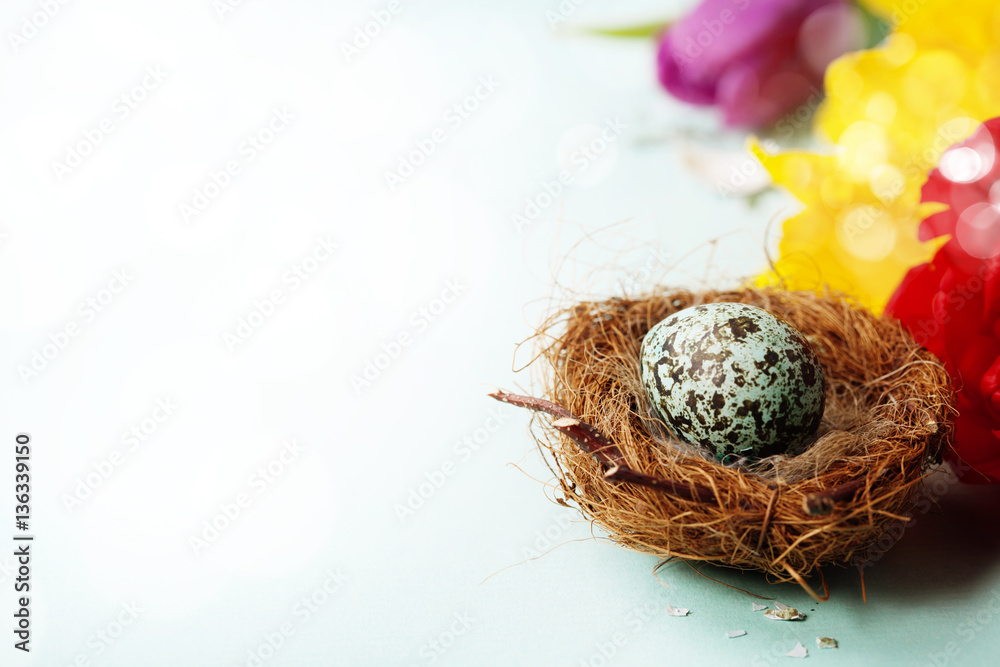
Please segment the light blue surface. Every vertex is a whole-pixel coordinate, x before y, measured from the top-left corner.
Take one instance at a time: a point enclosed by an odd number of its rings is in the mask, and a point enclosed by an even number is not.
[[[697,176],[689,162],[708,151],[740,149],[743,136],[719,132],[713,115],[676,104],[656,88],[650,45],[574,35],[565,26],[638,22],[669,14],[678,2],[581,3],[555,31],[547,15],[572,2],[403,2],[389,24],[349,63],[340,46],[387,4],[245,1],[220,17],[210,0],[141,3],[94,0],[64,5],[18,49],[0,54],[3,99],[0,105],[0,331],[9,361],[0,383],[6,439],[23,430],[34,437],[34,651],[26,657],[0,644],[0,665],[206,666],[211,665],[669,665],[776,664],[801,640],[812,662],[858,665],[993,665],[1000,643],[999,490],[942,485],[938,507],[914,509],[915,525],[866,573],[868,605],[862,604],[856,571],[828,572],[832,601],[817,606],[794,586],[771,587],[757,574],[706,568],[705,574],[806,610],[806,622],[777,624],[749,611],[752,599],[675,563],[652,576],[655,559],[616,548],[572,511],[551,502],[551,478],[527,434],[528,415],[485,398],[490,385],[530,391],[529,348],[514,349],[550,309],[550,301],[642,289],[653,280],[718,286],[763,267],[767,223],[796,209],[788,197],[767,194],[755,207],[716,195],[718,177]],[[53,166],[108,117],[114,126],[79,167],[60,181]],[[180,210],[235,160],[239,170],[204,211],[185,223]],[[27,382],[17,371],[72,322],[80,331]],[[573,180],[520,232],[511,219],[574,167]],[[384,175],[429,139],[435,150],[392,191]],[[295,116],[251,161],[243,143],[275,120],[277,108]],[[167,73],[125,117],[115,106],[158,65]],[[4,30],[17,31],[40,10],[36,2],[17,0],[1,11]],[[613,139],[605,153],[580,171],[577,150],[605,128]],[[0,556],[0,610],[12,614],[11,560]],[[104,295],[116,270],[132,275],[124,289]],[[817,634],[839,639],[836,652],[815,649]],[[666,616],[666,604],[692,609],[685,619]],[[12,515],[11,493],[0,495],[0,517]],[[479,94],[466,118],[452,110]],[[168,416],[155,408],[165,398],[178,405]],[[330,257],[321,247],[327,235],[340,246]],[[125,440],[136,427],[145,437],[133,448]],[[109,301],[91,316],[87,299]],[[0,460],[0,478],[9,479],[11,462]]]

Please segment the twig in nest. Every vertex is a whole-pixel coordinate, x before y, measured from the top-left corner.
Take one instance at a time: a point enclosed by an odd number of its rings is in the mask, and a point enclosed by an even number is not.
[[[558,418],[553,423],[553,427],[571,439],[585,452],[592,455],[606,470],[604,476],[605,480],[627,483],[659,489],[671,495],[693,502],[715,502],[715,495],[710,489],[687,483],[681,483],[635,471],[627,465],[621,451],[593,426],[581,420],[564,408],[547,400],[508,393],[498,389],[488,395],[499,401],[537,411],[545,412]]]
[[[605,479],[628,483],[660,489],[667,493],[690,501],[701,502],[715,502],[714,493],[709,489],[686,483],[679,483],[663,478],[655,477],[638,472],[626,466],[620,466],[608,470],[605,474]]]
[[[811,516],[829,515],[833,510],[836,502],[850,499],[865,483],[866,479],[857,479],[837,486],[825,491],[808,495],[803,499],[803,508]]]
[[[489,393],[490,397],[502,402],[536,411],[544,412],[558,418],[555,424],[568,420],[575,423],[576,427],[571,430],[561,429],[578,444],[582,450],[590,454],[601,463],[607,466],[618,466],[625,465],[624,458],[619,449],[594,427],[579,419],[566,409],[550,401],[527,396],[512,394],[498,389]]]

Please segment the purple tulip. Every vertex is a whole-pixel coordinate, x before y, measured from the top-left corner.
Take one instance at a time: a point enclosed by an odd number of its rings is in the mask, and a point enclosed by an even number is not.
[[[862,19],[848,0],[704,0],[693,12],[677,22],[662,36],[658,56],[659,80],[675,98],[697,105],[717,105],[722,111],[725,123],[730,126],[759,127],[774,123],[783,115],[793,111],[812,97],[820,98],[823,73],[830,62],[847,51],[863,47],[865,34]]]

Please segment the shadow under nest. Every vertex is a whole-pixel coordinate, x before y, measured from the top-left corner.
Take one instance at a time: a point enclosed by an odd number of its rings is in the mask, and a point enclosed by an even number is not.
[[[669,291],[645,297],[580,303],[553,314],[540,330],[544,401],[497,392],[493,398],[548,413],[558,418],[549,425],[535,424],[534,434],[544,452],[549,453],[565,499],[606,530],[613,541],[625,547],[667,559],[684,559],[765,572],[774,583],[794,581],[819,600],[805,580],[822,565],[855,565],[893,522],[905,521],[915,488],[930,464],[940,460],[941,449],[950,445],[953,415],[951,382],[943,366],[892,319],[877,317],[843,295],[785,291],[771,288],[718,292]],[[646,331],[666,317],[689,306],[722,301],[758,305],[800,330],[814,347],[826,377],[824,418],[813,442],[798,455],[776,455],[750,465],[720,465],[708,455],[673,438],[649,405],[640,377],[639,350]]]

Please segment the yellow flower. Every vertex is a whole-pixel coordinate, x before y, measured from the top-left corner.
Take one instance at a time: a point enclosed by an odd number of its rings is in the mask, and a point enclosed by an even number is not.
[[[759,282],[773,282],[780,276],[790,289],[812,289],[824,284],[850,293],[879,313],[909,267],[928,260],[946,238],[925,244],[917,242],[916,225],[937,208],[919,204],[920,189],[945,148],[970,136],[979,122],[1000,115],[1000,6],[993,0],[981,0],[959,5],[943,0],[868,0],[867,4],[897,27],[882,47],[843,56],[828,67],[825,83],[827,98],[816,115],[816,130],[835,145],[830,154],[791,153],[768,157],[756,146],[752,147],[777,184],[787,187],[806,206],[801,213],[785,222],[775,272],[761,277]]]
[[[901,171],[889,165],[880,165],[866,178],[858,178],[850,163],[852,157],[847,151],[830,157],[798,152],[769,156],[755,143],[751,148],[777,182],[784,185],[805,204],[804,210],[784,223],[780,252],[772,273],[764,276],[761,282],[775,282],[780,275],[788,289],[817,289],[826,284],[850,294],[869,307],[880,311],[905,272],[913,265],[928,260],[941,241],[925,244],[917,240],[916,227],[922,218],[940,209],[938,204],[920,204],[920,188],[908,188]]]

